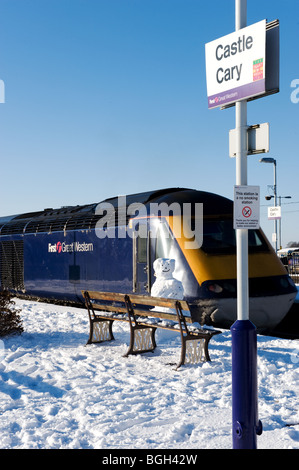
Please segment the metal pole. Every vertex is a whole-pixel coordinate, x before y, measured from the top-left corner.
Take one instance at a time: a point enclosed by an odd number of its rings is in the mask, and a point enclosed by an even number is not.
[[[237,308],[237,316],[238,320],[249,320],[248,297],[248,229],[236,229],[237,245],[237,294],[238,299]],[[235,116],[236,122],[237,148],[236,157],[236,185],[247,185],[247,100],[236,102]],[[236,31],[245,27],[247,23],[247,0],[235,0],[236,15],[235,22],[235,27]]]
[[[281,227],[281,218],[280,216],[279,223],[279,249],[282,249],[282,242]],[[281,209],[281,196],[279,196],[278,199],[279,200],[278,204]]]
[[[237,316],[238,320],[249,320],[248,289],[248,229],[236,229],[237,249]],[[237,143],[236,162],[236,185],[247,185],[247,101],[241,101],[236,103],[236,108],[235,112],[236,116]]]
[[[249,298],[248,275],[248,229],[236,229],[237,253],[237,321],[231,326],[232,340],[232,425],[233,449],[256,449],[256,435],[261,433],[261,423],[257,421],[257,342],[255,326],[249,321]],[[236,166],[236,185],[247,185],[247,101],[236,102],[236,133],[237,137]],[[247,23],[247,0],[235,0],[235,27],[236,31],[245,27]]]
[[[274,202],[275,208],[277,205],[277,181],[276,160],[274,160]],[[275,218],[274,222],[275,236],[275,251],[277,254],[277,221]]]

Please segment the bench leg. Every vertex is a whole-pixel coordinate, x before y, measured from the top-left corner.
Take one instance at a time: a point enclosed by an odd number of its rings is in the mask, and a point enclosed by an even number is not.
[[[89,338],[86,344],[100,343],[105,341],[109,341],[114,340],[114,338],[112,330],[112,325],[114,320],[108,319],[91,319],[90,322],[90,331]]]
[[[182,340],[181,353],[181,357],[179,362],[176,368],[177,370],[181,365],[188,364],[197,364],[195,363],[210,361],[210,357],[209,355],[208,348],[209,338],[197,338],[186,336],[184,336]]]
[[[200,362],[204,362],[209,360],[209,357],[206,356],[207,348],[205,347],[206,345],[206,339],[204,338],[199,338],[197,339],[190,340],[187,342],[186,353],[186,362],[189,363],[194,364]]]
[[[130,336],[130,344],[128,350],[124,356],[124,357],[128,357],[128,355],[137,354],[148,352],[152,352],[156,347],[156,342],[155,337],[156,327],[148,326],[134,325],[136,326],[130,324],[131,335]]]

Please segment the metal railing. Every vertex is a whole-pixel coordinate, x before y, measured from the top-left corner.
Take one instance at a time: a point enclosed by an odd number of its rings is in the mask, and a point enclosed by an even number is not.
[[[299,252],[294,252],[296,253],[287,254],[289,255],[280,258],[281,261],[284,265],[293,281],[297,284],[299,284]]]

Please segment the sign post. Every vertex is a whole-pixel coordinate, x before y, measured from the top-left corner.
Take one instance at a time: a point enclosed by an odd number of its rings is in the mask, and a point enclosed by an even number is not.
[[[267,132],[268,126],[263,126],[266,130],[256,131],[257,125],[249,132],[247,121],[247,100],[267,94],[266,65],[266,20],[247,27],[247,0],[235,0],[235,32],[224,37],[206,44],[206,68],[208,103],[208,108],[225,107],[235,104],[235,113],[236,129],[231,133],[230,156],[236,156],[236,182],[234,198],[234,227],[236,231],[237,263],[237,319],[231,328],[232,338],[232,425],[233,449],[256,449],[256,436],[262,432],[262,426],[257,417],[257,342],[256,329],[249,319],[249,286],[248,263],[248,230],[259,228],[259,187],[247,186],[247,154],[268,151]]]
[[[257,417],[257,345],[256,328],[249,319],[249,292],[248,269],[248,228],[236,228],[237,256],[237,321],[231,326],[232,340],[232,433],[234,449],[253,449],[257,448],[256,437],[257,433],[261,433],[261,425]],[[236,101],[235,117],[236,123],[236,185],[243,187],[247,185],[247,100]],[[236,32],[246,27],[247,18],[247,0],[235,0],[235,26]],[[249,219],[253,213],[251,205],[246,204],[247,210],[243,208],[241,212],[243,219]],[[257,73],[255,61],[253,62],[254,74]]]
[[[236,157],[236,182],[234,198],[234,226],[236,233],[237,275],[237,319],[231,328],[232,336],[232,419],[233,447],[239,449],[256,449],[256,436],[262,433],[262,423],[258,420],[257,403],[257,340],[256,329],[249,319],[249,284],[248,261],[248,230],[259,228],[259,187],[247,186],[247,155],[269,152],[269,123],[247,126],[247,101],[279,92],[279,20],[268,23],[264,20],[247,27],[247,0],[235,0],[235,32],[206,44],[206,69],[208,104],[209,109],[219,107],[223,109],[235,105],[235,114],[236,128],[230,132],[230,140],[229,151],[230,157]]]

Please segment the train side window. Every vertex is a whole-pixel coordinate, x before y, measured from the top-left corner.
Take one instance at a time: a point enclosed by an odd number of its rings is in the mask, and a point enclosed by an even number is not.
[[[140,263],[147,263],[147,238],[142,237],[138,236],[137,239],[137,262]]]
[[[157,229],[156,240],[155,259],[160,258],[166,258],[170,257],[170,253],[173,246],[173,238],[167,226],[163,223],[161,223]]]

